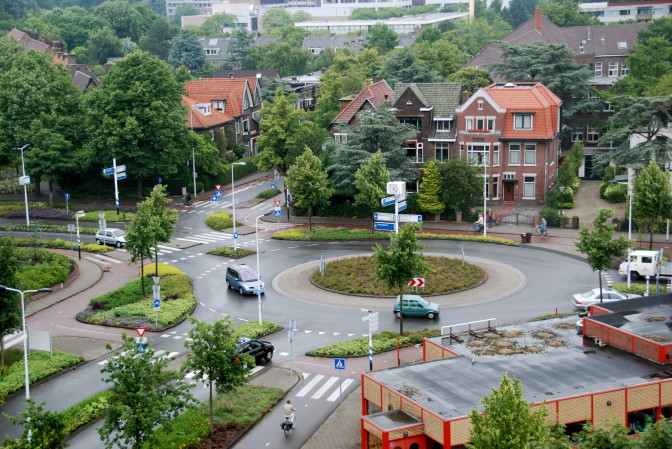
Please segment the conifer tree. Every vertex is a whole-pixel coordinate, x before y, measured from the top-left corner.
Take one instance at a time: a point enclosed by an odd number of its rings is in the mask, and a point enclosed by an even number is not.
[[[442,193],[442,179],[439,171],[437,162],[432,159],[424,170],[424,175],[419,187],[419,195],[418,204],[422,210],[430,214],[439,215],[445,210],[445,205],[441,199]]]

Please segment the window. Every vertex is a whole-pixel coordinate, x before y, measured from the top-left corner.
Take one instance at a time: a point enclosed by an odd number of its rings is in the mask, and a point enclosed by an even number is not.
[[[532,144],[525,144],[524,161],[524,165],[536,165],[536,145]]]
[[[226,101],[224,100],[213,100],[212,103],[212,108],[221,112],[224,112],[226,104]]]
[[[495,121],[494,117],[467,117],[466,122],[467,125],[466,130],[469,131],[475,130],[484,131],[493,131],[495,128]]]
[[[466,129],[469,130],[474,129],[474,121],[473,117],[467,117],[466,120]]]
[[[600,62],[595,62],[594,68],[595,76],[596,77],[601,77],[602,75],[602,63]]]
[[[467,147],[467,160],[474,165],[481,166],[489,163],[489,145],[477,144],[468,144]]]
[[[599,139],[599,133],[595,127],[588,125],[587,128],[587,141],[592,143],[596,143]]]
[[[447,142],[435,142],[435,158],[441,162],[445,161],[449,159],[449,143]]]
[[[621,62],[621,76],[627,76],[629,72],[629,68],[627,66],[625,62]]]
[[[487,118],[487,130],[492,131],[494,130],[494,124],[495,120],[492,118]]]
[[[627,42],[618,42],[617,47],[618,45],[618,49],[626,49],[627,47]]]
[[[649,15],[653,14],[653,8],[651,7],[640,7],[642,8],[637,8],[637,14],[640,15]]]
[[[532,114],[514,114],[514,130],[532,130]]]
[[[398,119],[400,123],[406,124],[414,126],[417,130],[421,129],[421,118],[419,117],[399,117]]]
[[[520,165],[520,144],[510,144],[509,147],[509,165]]]
[[[450,132],[451,125],[451,121],[449,120],[435,120],[436,126],[436,131],[439,132]]]
[[[621,16],[625,16],[630,15],[630,10],[626,10],[628,9],[624,10],[619,10],[619,15]]]
[[[487,129],[485,127],[485,119],[482,117],[478,117],[480,118],[476,118],[476,129],[481,130]]]
[[[494,166],[499,166],[500,162],[499,161],[499,144],[495,144],[493,147],[493,160],[492,162]]]
[[[612,107],[610,102],[604,102],[603,105],[603,112],[609,112],[613,111]]]
[[[478,110],[483,110],[483,102],[484,101],[480,100],[478,102]]]
[[[249,134],[250,129],[249,126],[249,119],[244,119],[243,122],[243,134],[245,135]]]
[[[535,176],[524,176],[524,180],[523,184],[524,188],[523,193],[523,198],[532,199],[536,198],[535,197]]]
[[[312,53],[310,54],[316,55],[320,54],[323,50],[323,48],[311,48],[308,50]]]
[[[208,55],[217,55],[219,51],[219,49],[217,48],[208,48],[205,50],[205,54]]]
[[[334,133],[334,139],[337,143],[338,142],[345,144],[347,141],[347,134],[345,133]]]
[[[492,177],[492,198],[497,200],[499,191],[498,187],[499,183],[499,176],[496,175]]]
[[[609,62],[608,76],[610,77],[614,77],[618,76],[618,62]]]
[[[571,140],[574,142],[579,141],[579,142],[584,140],[584,135],[583,130],[577,130],[572,132]]]

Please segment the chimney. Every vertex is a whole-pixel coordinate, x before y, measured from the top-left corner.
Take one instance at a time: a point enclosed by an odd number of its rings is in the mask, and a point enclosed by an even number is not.
[[[469,98],[470,97],[470,93],[466,91],[463,91],[460,95],[460,100],[459,98],[460,105],[465,103]]]
[[[376,83],[380,81],[379,76],[376,74],[374,74],[372,78],[372,83]]]
[[[540,8],[535,8],[535,29],[540,32],[541,32],[542,28],[542,9]]]

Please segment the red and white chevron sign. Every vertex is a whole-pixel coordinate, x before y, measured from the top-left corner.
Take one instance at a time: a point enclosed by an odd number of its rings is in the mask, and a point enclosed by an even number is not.
[[[413,278],[409,281],[408,286],[413,287],[424,287],[425,281],[425,279],[423,278]]]

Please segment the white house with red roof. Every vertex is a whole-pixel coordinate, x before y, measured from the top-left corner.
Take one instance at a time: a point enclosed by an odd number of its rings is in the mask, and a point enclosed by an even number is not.
[[[546,191],[555,183],[557,175],[557,164],[560,153],[558,135],[560,128],[560,110],[562,101],[541,83],[495,83],[474,93],[467,101],[456,109],[457,131],[455,157],[465,158],[482,167],[488,176],[487,195],[489,204],[521,203],[542,204]]]

